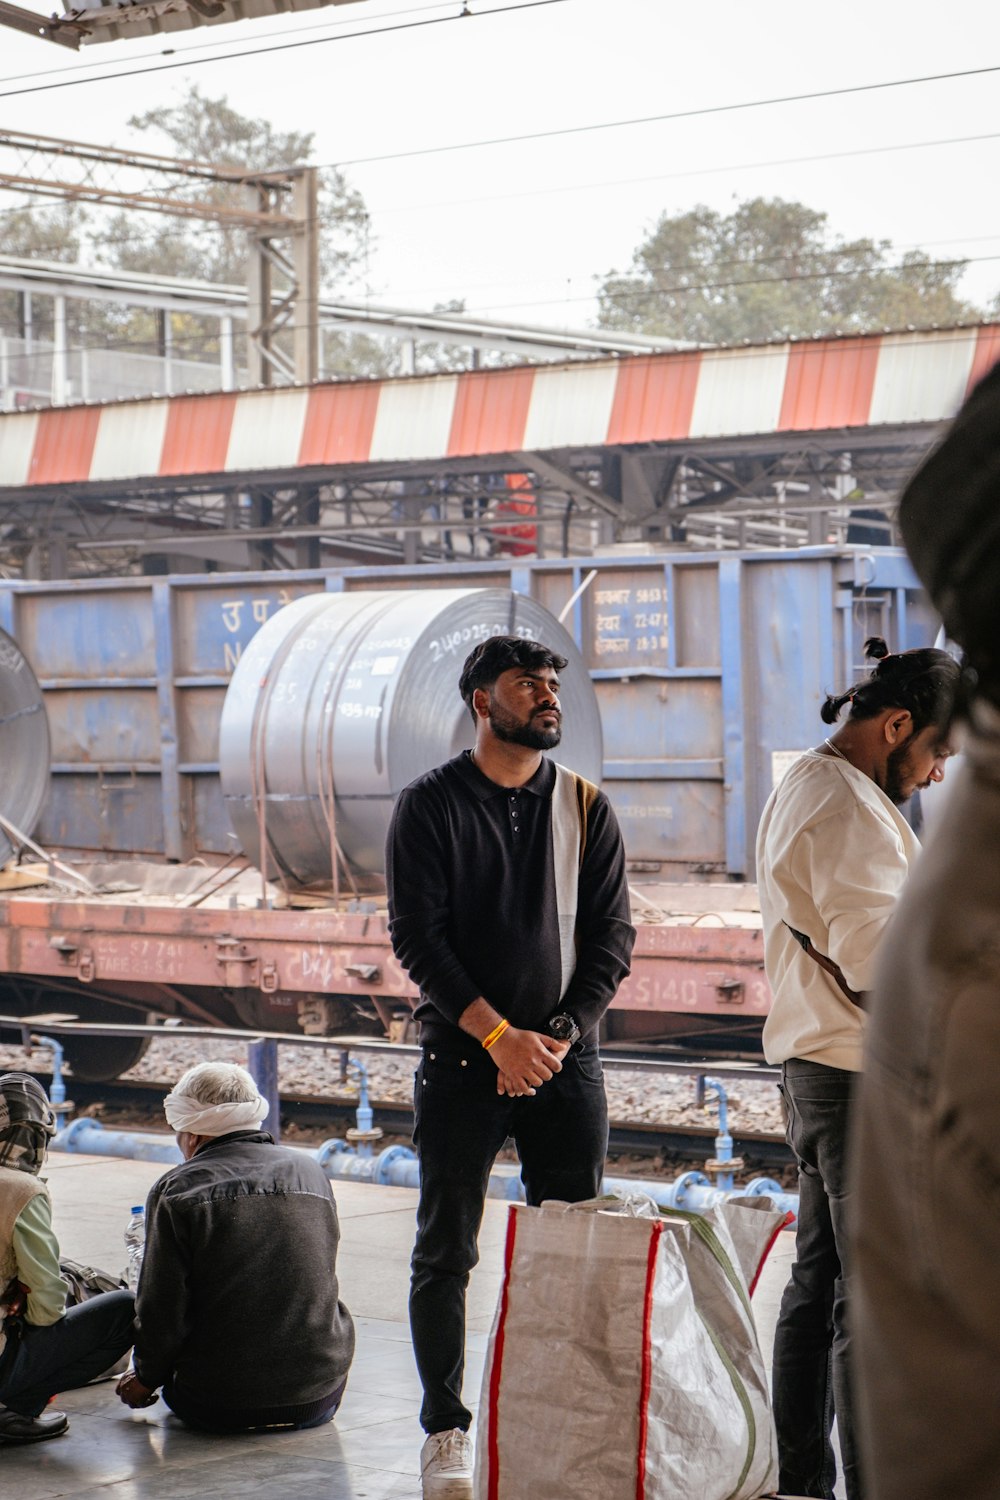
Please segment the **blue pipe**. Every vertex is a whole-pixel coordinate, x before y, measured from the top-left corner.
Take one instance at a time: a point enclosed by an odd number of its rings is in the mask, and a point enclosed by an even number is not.
[[[735,1197],[768,1196],[778,1208],[797,1217],[799,1195],[784,1192],[775,1180],[757,1177],[739,1189],[726,1189],[713,1185],[705,1174],[691,1170],[672,1182],[605,1177],[602,1192],[619,1194],[640,1193],[650,1197],[661,1207],[700,1212]],[[330,1139],[312,1152],[330,1179],[418,1189],[419,1165],[415,1153],[405,1146],[390,1146],[376,1155],[364,1155],[340,1139]],[[90,1118],[79,1118],[56,1134],[49,1149],[90,1155],[121,1157],[173,1165],[183,1160],[176,1144],[157,1134],[111,1130]],[[526,1200],[517,1167],[500,1164],[490,1174],[487,1196],[513,1202]]]
[[[115,1157],[174,1165],[182,1161],[183,1157],[175,1141],[161,1134],[119,1131],[105,1128],[98,1120],[80,1116],[60,1130],[49,1143],[50,1150],[90,1155]]]
[[[73,1108],[73,1104],[67,1104],[66,1091],[63,1074],[64,1050],[62,1044],[56,1039],[48,1036],[32,1034],[30,1039],[32,1044],[41,1048],[49,1048],[52,1052],[52,1080],[48,1092],[50,1103],[57,1117]]]
[[[741,1188],[726,1189],[715,1186],[702,1172],[686,1172],[673,1182],[604,1177],[602,1191],[607,1194],[641,1193],[651,1197],[660,1207],[699,1212],[732,1198],[766,1196],[773,1200],[777,1208],[798,1216],[798,1195],[784,1192],[778,1182],[768,1178],[756,1178]],[[354,1154],[340,1141],[327,1141],[315,1154],[331,1180],[350,1180],[413,1188],[419,1187],[419,1167],[415,1154],[406,1147],[390,1147],[375,1157],[362,1158]],[[525,1202],[524,1188],[516,1167],[505,1168],[494,1166],[489,1179],[488,1197]]]
[[[728,1129],[727,1096],[725,1088],[721,1081],[713,1077],[706,1076],[702,1081],[701,1092],[710,1091],[716,1094],[718,1101],[719,1132],[715,1139],[715,1158],[712,1166],[716,1179],[716,1187],[728,1191],[734,1190],[734,1170],[726,1170],[722,1164],[733,1161],[733,1139]]]

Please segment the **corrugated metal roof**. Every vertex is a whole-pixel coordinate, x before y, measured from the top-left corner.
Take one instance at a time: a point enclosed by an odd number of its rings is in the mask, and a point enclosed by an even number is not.
[[[0,415],[0,489],[145,476],[249,474],[261,470],[556,449],[570,447],[943,421],[953,415],[970,387],[1000,356],[1000,323],[974,328],[840,338],[736,349],[635,356],[583,365],[533,367],[388,380],[168,398]]]
[[[525,450],[568,447],[580,444],[600,444],[606,441],[619,369],[618,362],[601,362],[593,365],[542,369],[536,370],[524,436]]]
[[[162,451],[169,410],[167,402],[159,401],[141,405],[125,405],[105,411],[101,417],[90,467],[90,478],[94,480],[109,480],[141,476],[148,471],[149,454]]]
[[[878,340],[860,337],[852,340],[835,341],[827,340],[793,346],[790,351],[778,428],[782,430],[810,429],[865,425],[868,420],[880,345]]]
[[[379,400],[379,387],[376,383],[317,388],[311,391],[298,461],[300,465],[365,462],[369,454]]]
[[[703,355],[691,419],[690,436],[722,436],[775,431],[778,424],[787,369],[789,345],[709,353]]]
[[[460,376],[448,446],[448,456],[495,452],[517,451],[522,448],[534,381],[534,370],[530,368],[515,368],[498,371],[481,371]]]
[[[224,469],[236,406],[237,397],[234,392],[200,397],[177,397],[170,400],[168,418],[159,464],[152,472],[164,475],[177,475],[218,472]]]
[[[912,336],[905,334],[887,335],[882,340],[872,396],[869,420],[874,424],[925,421],[951,415],[957,410],[967,390],[976,347],[976,334],[973,329],[924,334],[919,359],[913,359]]]
[[[443,456],[447,451],[458,384],[457,375],[412,381],[398,380],[384,383],[379,401],[371,442],[370,458],[374,461],[430,458]]]
[[[29,484],[55,484],[88,480],[102,409],[97,407],[46,410],[40,414],[31,463]]]
[[[608,433],[608,443],[626,443],[683,438],[689,434],[702,356],[698,353],[683,355],[667,363],[655,358],[641,357],[629,360],[620,370]]]
[[[309,390],[296,388],[257,391],[241,395],[236,404],[225,468],[232,471],[293,467],[297,464],[302,441],[309,397]]]
[[[0,417],[0,483],[8,485],[24,485],[29,481],[32,457],[34,452],[40,416],[39,411],[19,414],[7,414]]]

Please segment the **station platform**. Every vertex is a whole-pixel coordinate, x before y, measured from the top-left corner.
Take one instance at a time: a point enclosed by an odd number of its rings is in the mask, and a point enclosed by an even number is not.
[[[409,1259],[413,1241],[416,1193],[410,1189],[341,1182],[334,1184],[343,1235],[338,1265],[342,1296],[357,1322],[357,1349],[344,1401],[334,1421],[313,1431],[220,1437],[189,1432],[161,1403],[142,1411],[131,1412],[115,1397],[113,1381],[60,1395],[55,1404],[71,1417],[68,1435],[38,1445],[0,1447],[4,1493],[20,1500],[174,1500],[206,1496],[219,1500],[289,1500],[419,1500],[420,1391],[411,1351],[407,1315]],[[131,1204],[141,1202],[164,1167],[140,1161],[51,1154],[44,1173],[52,1195],[55,1224],[64,1256],[116,1272],[124,1265],[123,1235]],[[474,1410],[501,1274],[507,1203],[488,1199],[480,1241],[480,1262],[470,1282],[465,1400]],[[753,1295],[760,1335],[768,1365],[778,1305],[794,1252],[792,1234],[781,1233]]]

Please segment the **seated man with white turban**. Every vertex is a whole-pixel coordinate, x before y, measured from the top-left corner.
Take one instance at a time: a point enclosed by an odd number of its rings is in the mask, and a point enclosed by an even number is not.
[[[189,1426],[216,1432],[313,1427],[331,1419],[340,1403],[354,1349],[354,1323],[339,1299],[336,1260],[340,1231],[330,1182],[315,1159],[303,1151],[279,1147],[260,1126],[269,1109],[248,1072],[233,1063],[201,1063],[185,1073],[163,1104],[185,1160],[155,1182],[147,1200],[145,1253],[138,1286],[134,1371],[123,1376],[116,1389],[131,1408],[151,1405],[159,1386],[170,1409]]]
[[[59,1248],[52,1226],[51,1204],[46,1186],[38,1177],[57,1121],[43,1088],[29,1075],[17,1072],[0,1075],[0,1404],[0,1444],[27,1443],[57,1437],[69,1429],[66,1413],[44,1410],[53,1394],[82,1385],[103,1373],[131,1347],[133,1340],[133,1299],[130,1291],[110,1291],[67,1309],[67,1284],[60,1273]]]

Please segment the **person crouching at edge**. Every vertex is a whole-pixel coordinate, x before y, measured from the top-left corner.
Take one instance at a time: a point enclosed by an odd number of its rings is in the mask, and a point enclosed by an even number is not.
[[[336,1263],[339,1235],[337,1210],[330,1184],[318,1162],[305,1152],[281,1147],[260,1126],[269,1109],[248,1072],[235,1064],[204,1062],[185,1072],[163,1105],[185,1160],[154,1183],[147,1201],[145,1252],[137,1290],[137,1322],[134,1370],[123,1376],[116,1389],[123,1402],[134,1409],[153,1404],[159,1386],[170,1409],[189,1426],[218,1433],[318,1426],[332,1418],[342,1400],[355,1343],[353,1320],[339,1297]]]
[[[44,1409],[55,1393],[84,1385],[108,1369],[132,1346],[134,1306],[132,1292],[117,1289],[66,1308],[67,1285],[60,1272],[59,1247],[53,1231],[49,1190],[38,1177],[57,1123],[46,1092],[30,1075],[17,1072],[0,1075],[0,1288],[0,1444],[26,1444],[60,1436],[69,1429],[67,1414]]]

